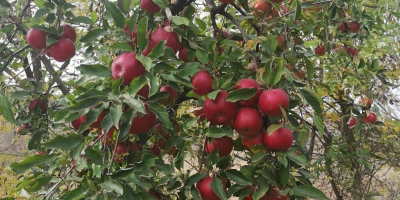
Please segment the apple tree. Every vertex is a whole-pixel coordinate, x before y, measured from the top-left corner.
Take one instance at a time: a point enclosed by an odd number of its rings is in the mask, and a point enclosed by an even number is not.
[[[332,1],[310,2],[275,0],[251,2],[240,0],[178,0],[169,2],[164,0],[71,1],[59,0],[1,0],[0,16],[1,23],[0,55],[1,69],[1,116],[18,127],[18,135],[29,135],[28,147],[31,151],[24,160],[9,165],[15,174],[24,174],[12,193],[46,199],[199,199],[207,200],[231,199],[328,199],[324,193],[312,184],[319,181],[315,174],[315,162],[324,164],[328,174],[333,174],[335,159],[342,159],[346,164],[340,168],[351,171],[348,185],[340,187],[334,178],[330,184],[337,199],[347,197],[364,198],[365,193],[344,191],[363,191],[361,171],[369,167],[358,156],[369,142],[358,136],[362,132],[379,129],[378,110],[371,106],[376,95],[368,89],[376,87],[373,81],[389,82],[394,80],[384,75],[386,69],[377,57],[365,50],[373,39],[380,36],[382,19],[377,15],[377,7],[370,6],[369,1]],[[337,125],[331,121],[331,108],[340,115]],[[316,159],[313,154],[319,151],[324,148],[323,156]],[[337,154],[336,150],[347,153]]]

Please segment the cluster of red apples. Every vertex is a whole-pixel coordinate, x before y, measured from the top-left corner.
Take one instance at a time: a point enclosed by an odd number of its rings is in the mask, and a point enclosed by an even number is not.
[[[48,56],[54,58],[57,62],[62,62],[66,61],[70,59],[74,56],[76,51],[74,41],[75,43],[77,37],[75,29],[69,25],[63,25],[58,29],[62,29],[62,35],[52,35],[49,37],[53,37],[59,40],[47,47],[46,41],[49,34],[47,32],[37,29],[30,29],[27,34],[26,37],[27,42],[31,47],[40,52],[44,50],[48,50],[46,52]]]
[[[375,113],[371,112],[368,115],[362,118],[362,122],[366,124],[373,124],[377,121],[377,117]],[[366,97],[359,99],[359,105],[363,107],[364,108],[368,109],[371,107],[372,101],[372,100]],[[355,117],[351,117],[348,122],[349,129],[350,128],[352,128],[356,126],[357,122],[357,118]]]

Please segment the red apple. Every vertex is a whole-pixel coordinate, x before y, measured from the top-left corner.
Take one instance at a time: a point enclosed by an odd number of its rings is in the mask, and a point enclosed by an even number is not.
[[[340,22],[339,27],[338,25],[338,29],[343,33],[341,34],[344,34],[348,32],[347,28],[347,24],[344,22]]]
[[[103,120],[106,115],[106,111],[104,110],[102,110],[102,111],[98,116],[95,122],[93,122],[90,126],[90,128],[95,129],[101,129],[101,125]]]
[[[140,3],[140,5],[141,9],[145,10],[147,13],[152,15],[160,11],[161,9],[160,7],[151,0],[141,0]]]
[[[47,113],[48,106],[47,105],[47,100],[43,100],[39,98],[32,100],[29,102],[29,110],[32,111],[33,111],[40,108],[42,114],[43,113]]]
[[[253,79],[241,79],[243,80],[239,80],[237,84],[234,88],[235,90],[240,89],[247,88],[260,88],[260,85]],[[260,94],[261,96],[262,91],[263,90],[259,89],[258,90],[255,95],[251,98],[247,100],[242,100],[238,101],[238,104],[245,107],[256,107],[259,99]]]
[[[261,132],[256,135],[257,136],[249,137],[242,137],[242,143],[246,150],[251,151],[251,149],[249,149],[253,146],[262,145],[264,145],[264,134]]]
[[[160,199],[159,195],[152,190],[149,190],[148,193],[158,200]]]
[[[76,40],[76,36],[77,37],[75,29],[72,26],[68,25],[62,25],[61,28],[63,28],[63,34],[59,37],[63,38],[67,38],[71,40],[73,42],[77,41]]]
[[[137,113],[136,117],[133,119],[132,124],[130,129],[130,133],[133,134],[141,134],[146,133],[152,129],[155,126],[156,122],[156,115],[149,109],[147,104],[145,104],[145,109],[147,114],[140,116],[142,114]]]
[[[167,151],[166,150],[166,154],[173,156],[174,155],[176,151],[176,147],[174,146],[172,147],[171,148],[171,149]]]
[[[207,120],[213,124],[218,125],[222,125],[226,124],[232,120],[234,118],[237,111],[237,104],[234,102],[230,102],[226,101],[226,97],[228,96],[228,92],[221,90],[217,95],[214,101],[208,98],[206,98],[203,108],[205,117],[207,118]]]
[[[126,158],[124,158],[126,153],[128,153],[128,148],[126,144],[124,143],[118,143],[115,151],[114,160],[115,161],[118,163],[122,163],[122,161]]]
[[[289,98],[287,94],[284,90],[280,89],[274,89],[270,90],[267,90],[263,92],[260,96],[259,100],[258,105],[260,111],[267,116],[276,117],[282,116],[282,112],[280,106],[284,108],[288,108],[289,106]]]
[[[150,89],[148,85],[144,85],[146,86],[142,86],[144,87],[140,89],[137,93],[137,95],[139,95],[147,99],[148,98]]]
[[[373,101],[369,98],[365,97],[366,98],[361,98],[359,101],[359,103],[361,106],[369,108],[371,106],[372,102]]]
[[[71,124],[75,130],[78,130],[81,126],[86,120],[86,115],[84,115],[80,116],[77,120],[76,118],[75,120],[71,122]]]
[[[159,42],[165,40],[168,42],[164,45],[173,49],[176,54],[181,47],[181,43],[178,36],[173,32],[173,28],[170,26],[162,27],[160,26],[159,28],[154,31],[150,34],[150,43],[154,45],[154,46]]]
[[[288,198],[287,196],[283,196],[279,194],[279,191],[284,189],[282,187],[280,188],[276,188],[270,187],[267,197],[267,200],[287,200]]]
[[[266,16],[270,10],[271,9],[271,5],[268,3],[264,1],[257,1],[254,5],[253,15],[257,17],[262,18]]]
[[[165,149],[166,146],[168,141],[167,142],[168,138],[161,138],[157,140],[157,143],[158,147],[162,148],[160,149]]]
[[[48,51],[48,55],[52,57],[57,61],[60,62],[64,62],[70,59],[75,56],[76,51],[74,43],[69,39],[67,38],[63,38],[58,41],[50,46]]]
[[[204,178],[198,182],[197,181],[196,187],[198,190],[202,199],[205,200],[220,200],[220,199],[212,189],[211,186],[211,184],[214,179],[214,177],[206,177]],[[224,191],[226,191],[226,188],[224,184]]]
[[[347,48],[343,45],[338,45],[337,47],[336,45],[335,52],[338,52],[342,50],[343,52],[347,53]]]
[[[161,104],[168,104],[170,105],[174,103],[178,98],[178,91],[171,87],[172,86],[165,85],[160,88],[160,92],[166,92],[170,95],[167,98],[159,100],[158,102]]]
[[[123,85],[130,85],[130,84],[134,78],[138,77],[145,74],[146,71],[144,67],[141,62],[136,59],[136,54],[131,52],[132,53],[124,53],[118,56],[113,62],[111,68],[112,75],[115,80],[120,79],[118,78],[123,77],[124,80]]]
[[[193,91],[197,94],[201,96],[205,95],[213,91],[212,87],[213,79],[208,71],[204,70],[202,70],[200,71],[194,75],[191,81],[191,82],[193,86]]]
[[[284,35],[280,35],[276,37],[276,40],[278,44],[278,48],[282,50],[286,49],[285,48],[285,37]]]
[[[354,57],[358,55],[357,50],[357,49],[353,47],[349,47],[351,48],[348,48],[348,51],[351,56]]]
[[[281,127],[271,133],[268,133],[268,131],[265,132],[264,137],[264,145],[266,146],[267,150],[274,151],[285,151],[291,148],[293,141],[293,135],[291,130],[283,127]]]
[[[353,21],[349,23],[348,24],[347,26],[350,31],[354,33],[358,33],[360,29],[360,24],[358,22],[354,21]]]
[[[167,132],[165,132],[165,129],[164,131],[162,123],[157,123],[155,126],[155,128],[154,133],[156,134],[160,134],[162,137],[167,138],[169,137]]]
[[[178,55],[181,60],[185,62],[189,62],[187,55],[187,48],[184,46],[183,45],[179,51],[179,54]]]
[[[376,114],[371,112],[367,117],[365,117],[362,119],[363,123],[367,123],[374,124],[377,120],[377,118]]]
[[[27,42],[30,46],[38,51],[41,51],[45,49],[47,45],[46,44],[46,39],[47,33],[43,31],[36,29],[30,29],[27,34],[26,36],[26,40]]]
[[[131,32],[128,25],[126,26],[124,30],[125,30],[125,31],[129,36],[132,41],[127,43],[131,45],[131,46],[135,46],[133,45],[137,44],[137,23],[134,28],[133,32]]]
[[[205,148],[206,152],[209,154],[218,149],[219,151],[218,153],[220,157],[225,157],[229,155],[232,151],[233,149],[233,142],[232,138],[225,136],[221,138],[213,138],[211,142],[208,140],[207,140]]]
[[[161,153],[161,151],[159,147],[155,145],[150,149],[155,155],[159,156]]]
[[[194,113],[196,117],[200,116],[199,120],[198,121],[200,122],[205,120],[206,118],[204,114],[204,111],[202,107],[201,109],[195,110]]]
[[[260,133],[262,130],[263,125],[263,121],[262,117],[260,113],[257,109],[252,108],[248,108],[244,107],[246,108],[242,108],[237,112],[234,123],[234,129],[241,135],[245,137],[253,137]]]
[[[272,18],[280,17],[282,13],[283,15],[286,14],[287,14],[288,10],[286,6],[282,5],[280,5],[280,7],[281,11],[277,10],[278,9],[273,8],[272,13]]]
[[[29,124],[28,123],[24,123],[26,124],[19,126],[15,128],[15,134],[18,134],[22,131],[27,130],[25,129],[29,128]]]
[[[348,122],[348,124],[349,128],[353,128],[357,123],[357,121],[356,117],[351,117]]]
[[[316,47],[314,51],[316,55],[320,56],[324,56],[326,52],[325,46],[324,45],[320,45]]]

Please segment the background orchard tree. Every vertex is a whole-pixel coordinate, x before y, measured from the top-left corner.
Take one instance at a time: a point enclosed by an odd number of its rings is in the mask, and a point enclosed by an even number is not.
[[[14,1],[0,0],[1,33],[0,46],[1,93],[0,112],[3,118],[14,125],[16,137],[28,135],[26,158],[8,165],[15,174],[23,174],[13,191],[8,187],[6,195],[50,199],[236,199],[368,199],[383,194],[377,188],[388,187],[379,176],[383,169],[399,168],[398,160],[399,130],[397,112],[390,112],[399,103],[397,93],[399,71],[396,67],[399,59],[398,42],[399,20],[398,3],[392,2],[383,5],[368,1],[330,1],[310,2],[277,0],[252,2],[245,1],[181,0],[168,2],[164,0],[71,1],[57,0]],[[394,192],[385,196],[397,199]]]

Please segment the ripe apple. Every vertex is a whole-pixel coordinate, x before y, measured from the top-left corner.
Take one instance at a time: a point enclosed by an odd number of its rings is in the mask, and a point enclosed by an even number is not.
[[[267,90],[263,92],[260,96],[259,100],[258,105],[260,111],[267,116],[276,117],[282,116],[282,112],[280,106],[287,108],[289,107],[289,98],[287,94],[284,90],[280,89],[273,89],[271,90]]]
[[[149,38],[150,43],[154,45],[154,46],[159,42],[165,40],[168,42],[164,45],[173,49],[176,54],[181,47],[181,43],[178,36],[173,32],[173,28],[171,26],[161,27],[161,26],[158,28],[150,34],[150,40]]]
[[[76,51],[74,43],[69,39],[67,38],[63,38],[58,41],[50,46],[48,51],[48,55],[52,57],[57,61],[60,62],[64,62],[70,59],[75,56]]]
[[[340,22],[339,27],[338,25],[338,29],[343,33],[341,34],[344,34],[348,32],[347,27],[347,26],[346,22]]]
[[[176,147],[174,146],[172,147],[171,148],[171,149],[167,151],[166,150],[166,154],[173,156],[174,155],[176,151]]]
[[[268,133],[268,131],[265,132],[264,137],[264,145],[266,146],[267,150],[274,151],[285,151],[291,148],[293,141],[293,135],[291,130],[283,127],[281,127],[271,133]]]
[[[18,134],[22,131],[27,130],[25,129],[29,128],[29,124],[27,123],[24,124],[15,128],[15,134]]]
[[[77,41],[76,40],[76,36],[77,37],[75,29],[72,26],[68,25],[63,25],[59,28],[63,28],[63,34],[59,37],[62,38],[67,38],[71,40],[73,42]]]
[[[270,4],[264,1],[258,1],[254,4],[253,9],[254,7],[253,11],[253,15],[257,17],[262,18],[266,16],[270,10],[271,6]]]
[[[41,113],[47,113],[48,106],[47,105],[47,100],[43,100],[39,98],[32,100],[29,102],[29,109],[31,112],[35,110],[35,109],[39,109],[40,107]]]
[[[167,98],[159,100],[158,102],[161,104],[167,104],[171,105],[171,104],[175,103],[175,102],[178,98],[178,91],[171,87],[172,86],[165,85],[160,88],[160,92],[168,92],[169,96]]]
[[[149,109],[147,104],[145,104],[146,115],[140,116],[142,114],[137,113],[136,117],[133,119],[132,124],[130,128],[130,133],[133,134],[141,134],[146,133],[152,129],[155,126],[156,122],[156,115]]]
[[[366,97],[365,98],[361,98],[359,101],[359,103],[361,106],[369,108],[371,106],[372,102],[372,100],[370,98]]]
[[[338,45],[337,47],[336,45],[335,52],[337,52],[342,51],[346,53],[347,53],[347,48],[343,45]]]
[[[367,123],[374,124],[377,120],[377,118],[376,114],[371,112],[367,117],[365,117],[362,119],[363,123]]]
[[[358,22],[354,21],[353,21],[349,23],[348,24],[347,26],[349,30],[353,33],[358,33],[360,29],[360,24]]]
[[[193,91],[197,94],[201,96],[205,95],[213,91],[212,87],[213,79],[208,71],[204,70],[202,70],[200,71],[194,75],[191,81],[191,82],[193,86]]]
[[[278,48],[282,50],[286,49],[285,48],[285,37],[284,35],[280,35],[276,37],[276,40],[278,44]]]
[[[197,181],[196,187],[198,190],[202,199],[205,200],[220,200],[220,199],[212,189],[211,186],[211,184],[214,179],[214,177],[206,177],[204,178],[198,182]],[[226,191],[226,187],[224,184],[224,191]]]
[[[353,47],[349,47],[348,50],[349,54],[353,57],[357,56],[358,55],[357,50],[357,49]]]
[[[128,148],[126,144],[124,143],[118,143],[115,151],[114,160],[115,161],[118,163],[122,163],[122,162],[124,159],[126,153],[128,153]]]
[[[26,40],[27,42],[30,46],[38,51],[41,51],[45,49],[47,45],[46,44],[46,39],[47,33],[43,31],[36,29],[30,29],[27,34],[26,36]]]
[[[140,3],[140,5],[141,9],[145,10],[147,13],[152,15],[160,11],[161,9],[160,7],[151,0],[141,0]]]
[[[243,80],[239,80],[237,84],[234,88],[235,90],[240,89],[247,88],[261,88],[257,81],[253,79],[241,79]],[[247,100],[242,100],[238,101],[238,104],[245,107],[256,107],[258,102],[259,96],[261,95],[262,91],[263,90],[259,89],[258,90],[255,95],[251,98]]]
[[[78,130],[81,126],[86,120],[86,116],[85,114],[83,115],[71,122],[71,124],[75,130]]]
[[[283,15],[287,14],[288,10],[286,6],[282,5],[280,5],[280,7],[281,11],[277,10],[278,9],[273,8],[272,13],[272,18],[280,17],[282,13]]]
[[[168,138],[159,138],[157,141],[158,148],[159,146],[161,149],[165,149],[166,145],[168,141],[167,142]]]
[[[223,32],[223,37],[221,36],[219,32],[215,32],[215,34],[214,38],[218,40],[222,40],[228,38],[229,38],[229,33],[224,30],[221,30],[222,34]]]
[[[161,151],[159,147],[155,145],[150,149],[155,155],[159,156],[161,153]]]
[[[250,137],[242,137],[242,143],[246,150],[251,151],[251,149],[249,149],[253,146],[262,145],[264,145],[264,134],[261,132],[259,132],[256,136]]]
[[[296,70],[295,73],[295,77],[299,79],[300,80],[301,80],[305,79],[306,75],[306,72],[300,69],[301,70]]]
[[[160,199],[159,195],[155,192],[153,190],[149,190],[148,193],[158,200]]]
[[[165,132],[165,129],[164,131],[162,123],[157,123],[155,126],[155,128],[154,133],[156,134],[160,134],[162,137],[167,138],[169,137],[167,132]]]
[[[95,122],[90,125],[90,128],[95,129],[101,129],[101,125],[103,120],[106,115],[106,111],[104,110],[102,110],[102,111],[98,116]]]
[[[136,54],[131,52],[127,52],[120,55],[113,61],[111,68],[112,75],[115,80],[120,79],[118,78],[123,77],[124,80],[123,85],[127,86],[131,83],[133,79],[140,76],[145,74],[146,71],[144,67],[141,63],[141,62],[136,59]]]
[[[217,95],[215,99],[216,100],[212,100],[207,97],[204,104],[203,108],[204,110],[204,114],[208,121],[216,125],[222,125],[226,124],[232,120],[234,118],[237,111],[237,104],[234,102],[230,102],[226,101],[226,97],[228,96],[228,92],[221,90]]]
[[[279,194],[279,191],[284,189],[282,188],[284,187],[278,188],[276,188],[270,187],[269,192],[267,194],[267,199],[270,200],[287,200],[288,198],[287,196],[283,196]]]
[[[263,125],[263,121],[262,117],[260,113],[257,109],[244,107],[239,110],[236,115],[234,123],[234,129],[241,135],[245,137],[253,137],[260,133],[262,130]]]
[[[124,30],[125,30],[125,31],[129,36],[132,41],[128,42],[128,44],[132,45],[130,46],[135,46],[133,45],[137,44],[137,23],[134,28],[133,32],[131,32],[128,25],[126,26]]]
[[[349,128],[353,128],[357,123],[357,121],[356,117],[351,117],[348,122],[348,126]]]
[[[324,56],[326,52],[325,46],[324,45],[320,45],[316,47],[314,51],[316,55],[320,56]]]
[[[150,41],[146,49],[145,50],[144,49],[142,53],[145,57],[146,56],[149,54],[150,54],[150,53],[155,46],[157,44],[155,44],[151,41]]]
[[[204,111],[202,107],[200,107],[202,108],[194,111],[194,115],[197,117],[200,116],[199,120],[198,121],[200,122],[205,120],[206,118],[204,114]]]
[[[218,149],[219,151],[218,153],[220,157],[225,157],[229,155],[232,152],[233,148],[233,142],[232,138],[225,136],[224,137],[218,138],[213,138],[211,143],[209,140],[207,140],[205,148],[206,152],[209,154],[214,151]]]

